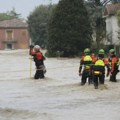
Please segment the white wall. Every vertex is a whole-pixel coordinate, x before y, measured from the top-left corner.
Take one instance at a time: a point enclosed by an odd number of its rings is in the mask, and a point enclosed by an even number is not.
[[[106,18],[106,26],[107,34],[112,33],[112,39],[111,44],[119,45],[117,44],[119,44],[118,35],[119,28],[118,25],[117,17],[113,16],[110,16]]]

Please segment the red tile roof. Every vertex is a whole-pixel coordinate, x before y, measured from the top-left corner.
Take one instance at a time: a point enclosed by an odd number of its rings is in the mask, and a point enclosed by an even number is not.
[[[118,4],[107,4],[104,11],[104,15],[110,15],[115,14],[119,9],[120,11],[120,3]]]
[[[28,24],[19,19],[10,19],[12,20],[8,20],[0,21],[0,28],[27,28],[28,26]]]

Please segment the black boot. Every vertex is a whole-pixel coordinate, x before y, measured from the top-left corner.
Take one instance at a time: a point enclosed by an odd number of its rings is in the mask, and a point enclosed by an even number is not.
[[[95,89],[98,89],[98,86],[94,86]]]
[[[81,82],[80,86],[81,85],[82,86],[86,84]]]

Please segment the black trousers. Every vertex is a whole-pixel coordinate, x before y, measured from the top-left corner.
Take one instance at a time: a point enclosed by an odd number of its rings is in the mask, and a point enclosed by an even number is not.
[[[36,70],[36,72],[34,78],[35,79],[39,79],[40,77],[40,79],[44,78],[44,75],[43,70]]]
[[[116,79],[116,74],[117,76],[118,71],[114,71],[111,75],[110,77],[110,81],[114,82],[118,81]]]
[[[40,77],[40,79],[44,78],[44,75],[43,66],[36,66],[37,70],[36,68],[36,72],[34,78],[35,79],[39,79]]]
[[[105,75],[103,74],[101,75],[94,75],[93,79],[94,83],[94,86],[98,86],[100,84],[104,84],[105,79]]]
[[[92,75],[90,71],[84,70],[82,74],[81,83],[84,84],[86,83],[88,77],[88,83],[91,84],[93,80],[92,79]]]

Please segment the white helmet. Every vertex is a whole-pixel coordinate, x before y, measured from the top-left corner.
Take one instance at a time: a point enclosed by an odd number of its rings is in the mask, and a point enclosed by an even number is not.
[[[39,45],[35,45],[34,48],[36,50],[40,50],[41,49]]]

